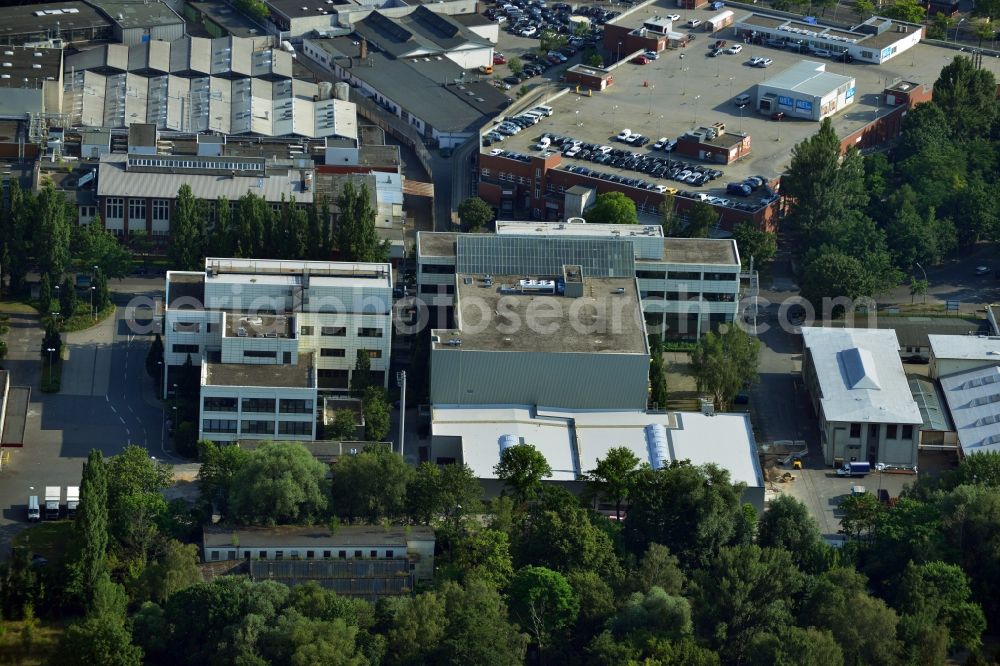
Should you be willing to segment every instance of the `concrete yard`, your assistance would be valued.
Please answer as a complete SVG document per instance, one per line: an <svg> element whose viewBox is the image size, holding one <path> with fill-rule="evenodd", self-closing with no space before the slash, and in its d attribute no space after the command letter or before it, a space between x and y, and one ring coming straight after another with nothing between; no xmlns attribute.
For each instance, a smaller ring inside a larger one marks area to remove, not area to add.
<svg viewBox="0 0 1000 666"><path fill-rule="evenodd" d="M747 132L753 143L749 155L727 166L715 165L725 175L695 191L722 195L727 184L755 174L774 179L789 167L792 146L818 131L818 122L795 119L771 120L749 106L740 110L731 100L742 93L752 93L754 86L804 58L825 63L829 72L856 78L857 100L833 117L833 125L842 138L892 110L892 106L875 106L885 88L900 81L932 85L941 71L960 51L922 43L882 65L855 62L848 64L745 43L741 54L706 57L710 46L718 38L737 44L733 27L711 34L695 29L696 39L686 48L662 52L659 58L643 66L626 61L613 70L614 83L603 92L594 92L592 96L570 92L551 103L554 115L512 137L483 150L500 149L532 154L540 152L530 148L544 132L566 135L586 142L607 145L635 152L663 155L651 147L660 136L673 137L695 128L724 122L728 132ZM638 9L620 21L627 26L639 26L645 18L679 12L682 24L689 18L706 19L714 13L710 10L680 10L663 2ZM612 140L624 127L650 137L651 143L639 149ZM620 171L609 166L563 156L561 165L578 165L611 173L627 173L653 182L647 175ZM747 64L751 57L765 56L774 60L769 68L755 68ZM1000 60L986 57L982 64L1000 77ZM661 179L662 184L689 190L693 187ZM672 153L670 157L697 164L697 160Z"/></svg>

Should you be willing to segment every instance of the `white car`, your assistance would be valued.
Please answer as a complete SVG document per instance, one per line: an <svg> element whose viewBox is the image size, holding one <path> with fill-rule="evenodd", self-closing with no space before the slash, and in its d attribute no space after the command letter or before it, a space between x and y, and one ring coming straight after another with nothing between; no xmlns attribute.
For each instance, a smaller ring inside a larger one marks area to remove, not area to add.
<svg viewBox="0 0 1000 666"><path fill-rule="evenodd" d="M529 26L521 31L521 37L530 37L536 34L537 30L534 26Z"/></svg>
<svg viewBox="0 0 1000 666"><path fill-rule="evenodd" d="M764 58L762 57L754 57L750 59L749 59L748 63L749 65L754 67L758 66L760 62L764 60Z"/></svg>
<svg viewBox="0 0 1000 666"><path fill-rule="evenodd" d="M761 68L765 68L770 66L773 62L773 60L765 57L766 58L757 58L758 61L755 66Z"/></svg>
<svg viewBox="0 0 1000 666"><path fill-rule="evenodd" d="M503 149L491 149L489 153L490 156L497 156L504 152Z"/></svg>
<svg viewBox="0 0 1000 666"><path fill-rule="evenodd" d="M667 144L669 140L667 137L662 137L653 144L652 148L655 150L662 150Z"/></svg>
<svg viewBox="0 0 1000 666"><path fill-rule="evenodd" d="M664 17L671 21L675 22L680 20L680 15L674 14L669 14Z"/></svg>
<svg viewBox="0 0 1000 666"><path fill-rule="evenodd" d="M697 27L703 23L700 19L691 19L687 21L687 26L691 28L693 28Z"/></svg>
<svg viewBox="0 0 1000 666"><path fill-rule="evenodd" d="M621 131L617 137L617 140L625 142L632 134L631 130L626 128Z"/></svg>
<svg viewBox="0 0 1000 666"><path fill-rule="evenodd" d="M742 45L738 44L735 44L726 49L726 53L733 55L739 54L743 49Z"/></svg>
<svg viewBox="0 0 1000 666"><path fill-rule="evenodd" d="M610 146L609 146L603 145L605 146L601 146L596 150L599 152L603 154L611 153L610 152L614 149Z"/></svg>
<svg viewBox="0 0 1000 666"><path fill-rule="evenodd" d="M651 60L656 60L660 57L658 53L649 49L642 54L646 57Z"/></svg>
<svg viewBox="0 0 1000 666"><path fill-rule="evenodd" d="M985 266L979 266L975 268L975 275L984 275L989 273L990 269L989 267Z"/></svg>

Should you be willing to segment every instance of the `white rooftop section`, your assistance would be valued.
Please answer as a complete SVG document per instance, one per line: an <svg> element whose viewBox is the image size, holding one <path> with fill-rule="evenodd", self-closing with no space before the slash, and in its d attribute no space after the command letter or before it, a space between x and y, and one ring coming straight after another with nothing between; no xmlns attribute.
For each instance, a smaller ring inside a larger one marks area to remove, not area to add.
<svg viewBox="0 0 1000 666"><path fill-rule="evenodd" d="M497 220L496 225L496 234L556 236L637 237L663 237L662 227L658 225L606 224L596 224L577 222L541 222L503 221Z"/></svg>
<svg viewBox="0 0 1000 666"><path fill-rule="evenodd" d="M805 346L811 355L822 395L821 404L827 421L858 423L922 424L918 407L912 397L899 356L899 345L894 330L803 327L802 332Z"/></svg>
<svg viewBox="0 0 1000 666"><path fill-rule="evenodd" d="M946 399L963 453L967 455L988 452L1000 452L1000 366L989 366L941 378L940 383ZM962 337L960 336L935 336L939 337Z"/></svg>
<svg viewBox="0 0 1000 666"><path fill-rule="evenodd" d="M850 83L855 80L851 77L826 72L826 64L814 61L802 60L761 83L765 87L777 88L817 97L822 97L843 85Z"/></svg>
<svg viewBox="0 0 1000 666"><path fill-rule="evenodd" d="M304 261L207 257L204 262L208 282L268 284L291 286L301 284L306 277L312 286L327 286L392 287L392 266L386 263L342 262Z"/></svg>
<svg viewBox="0 0 1000 666"><path fill-rule="evenodd" d="M585 411L559 410L516 405L506 406L461 406L439 405L432 409L432 432L435 437L450 436L462 438L463 459L479 479L497 479L493 469L499 460L502 443L531 444L544 454L552 469L554 481L573 481L594 468L598 460L604 458L612 447L628 447L643 462L659 467L676 460L687 460L696 465L713 463L729 471L732 482L744 482L750 487L763 487L763 476L759 466L756 445L747 415L740 414L719 414L712 416L686 412L652 413L631 410L617 411Z"/></svg>
<svg viewBox="0 0 1000 666"><path fill-rule="evenodd" d="M940 359L981 360L1000 364L1000 336L943 335L932 334L928 336L931 350L934 357Z"/></svg>

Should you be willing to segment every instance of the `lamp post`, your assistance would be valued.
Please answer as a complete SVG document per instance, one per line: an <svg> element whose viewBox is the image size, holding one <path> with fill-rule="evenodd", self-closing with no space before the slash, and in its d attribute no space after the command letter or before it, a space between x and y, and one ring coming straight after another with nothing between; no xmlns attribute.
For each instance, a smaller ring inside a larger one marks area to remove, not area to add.
<svg viewBox="0 0 1000 666"><path fill-rule="evenodd" d="M96 315L94 309L94 304L93 299L96 288L94 285L91 285L90 290L90 306L92 317L92 319L96 320Z"/></svg>
<svg viewBox="0 0 1000 666"><path fill-rule="evenodd" d="M617 44L617 54L616 63L620 61L621 59L620 52L622 44L620 40Z"/></svg>
<svg viewBox="0 0 1000 666"><path fill-rule="evenodd" d="M618 105L613 105L612 110L612 133L616 133L615 117L616 119L616 112L618 108Z"/></svg>
<svg viewBox="0 0 1000 666"><path fill-rule="evenodd" d="M696 127L697 125L698 109L700 97L702 97L700 95L696 95L694 99L695 103L695 113L693 123Z"/></svg>
<svg viewBox="0 0 1000 666"><path fill-rule="evenodd" d="M683 82L682 87L682 95L686 95L686 75L689 69L688 67L682 67Z"/></svg>
<svg viewBox="0 0 1000 666"><path fill-rule="evenodd" d="M50 347L46 349L49 355L48 376L48 381L51 385L52 368L53 364L53 359L52 354L56 351L54 347Z"/></svg>
<svg viewBox="0 0 1000 666"><path fill-rule="evenodd" d="M915 262L915 264L922 272L924 279L923 303L926 303L926 292L929 284L925 268L919 262Z"/></svg>
<svg viewBox="0 0 1000 666"><path fill-rule="evenodd" d="M406 372L401 370L396 373L396 377L400 388L400 401L399 438L400 456L405 457L404 441L405 433L405 420L406 398Z"/></svg>
<svg viewBox="0 0 1000 666"><path fill-rule="evenodd" d="M967 19L963 18L958 21L958 22L955 27L955 31L953 39L953 42L957 42L958 32L959 34L959 29L961 25L961 24Z"/></svg>

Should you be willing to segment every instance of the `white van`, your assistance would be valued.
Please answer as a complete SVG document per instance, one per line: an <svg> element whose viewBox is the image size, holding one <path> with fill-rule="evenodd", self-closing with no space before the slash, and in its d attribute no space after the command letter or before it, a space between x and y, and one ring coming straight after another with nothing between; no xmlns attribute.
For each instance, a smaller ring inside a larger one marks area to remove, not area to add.
<svg viewBox="0 0 1000 666"><path fill-rule="evenodd" d="M752 97L748 94L744 93L734 98L734 104L739 107L743 107L750 103Z"/></svg>
<svg viewBox="0 0 1000 666"><path fill-rule="evenodd" d="M41 519L39 503L39 499L37 495L33 495L29 497L28 508L28 520L33 522Z"/></svg>
<svg viewBox="0 0 1000 666"><path fill-rule="evenodd" d="M551 106L540 105L533 108L532 111L539 111L543 113L546 117L553 116L553 110Z"/></svg>

